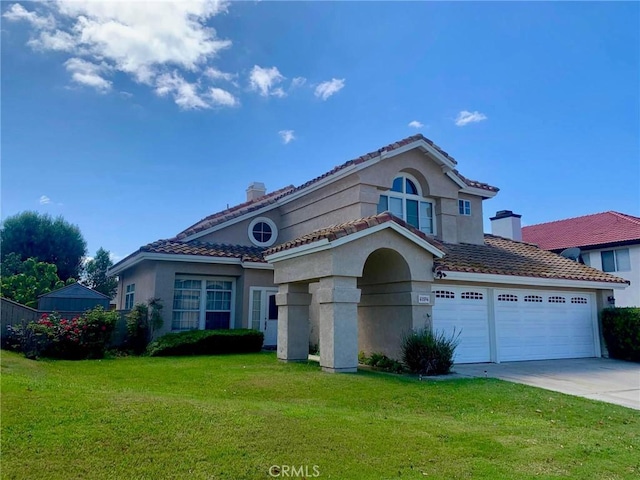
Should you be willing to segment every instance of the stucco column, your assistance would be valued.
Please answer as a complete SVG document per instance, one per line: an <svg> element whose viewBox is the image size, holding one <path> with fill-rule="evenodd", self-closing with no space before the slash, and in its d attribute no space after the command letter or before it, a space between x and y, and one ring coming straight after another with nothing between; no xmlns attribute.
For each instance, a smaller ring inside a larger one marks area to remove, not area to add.
<svg viewBox="0 0 640 480"><path fill-rule="evenodd" d="M316 293L319 308L320 364L323 370L329 372L356 372L358 363L358 327L357 310L360 297L360 291L357 287L357 277L333 277L320 278L319 287Z"/></svg>
<svg viewBox="0 0 640 480"><path fill-rule="evenodd" d="M278 335L277 358L284 361L304 361L308 360L309 344L309 307L311 300L311 296L308 292L308 284L288 283L279 285L279 291L276 295L276 303L278 307Z"/></svg>

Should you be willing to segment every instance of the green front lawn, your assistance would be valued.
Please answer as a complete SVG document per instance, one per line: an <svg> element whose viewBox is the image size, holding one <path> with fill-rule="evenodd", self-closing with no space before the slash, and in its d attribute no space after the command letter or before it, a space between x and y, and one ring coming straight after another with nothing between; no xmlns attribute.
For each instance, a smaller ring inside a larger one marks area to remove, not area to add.
<svg viewBox="0 0 640 480"><path fill-rule="evenodd" d="M153 358L122 358L98 361L30 361L12 353L2 352L2 478L11 479L268 479L270 465L306 467L310 477L342 479L440 478L528 479L532 478L637 479L640 474L640 414L635 410L490 379L426 381L371 372L352 374L324 374L316 364L282 364L270 353L208 357Z"/></svg>

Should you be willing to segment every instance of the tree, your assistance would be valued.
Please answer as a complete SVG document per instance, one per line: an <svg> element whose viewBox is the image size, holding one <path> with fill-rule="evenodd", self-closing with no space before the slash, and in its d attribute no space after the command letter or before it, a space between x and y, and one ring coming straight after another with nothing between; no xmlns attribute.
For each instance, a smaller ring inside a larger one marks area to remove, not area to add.
<svg viewBox="0 0 640 480"><path fill-rule="evenodd" d="M29 307L36 308L38 296L59 288L64 286L65 282L61 281L57 274L57 268L55 265L37 261L35 258L29 258L18 267L18 272L12 275L2 277L0 281L1 282L2 296ZM73 283L73 279L69 279L67 283Z"/></svg>
<svg viewBox="0 0 640 480"><path fill-rule="evenodd" d="M55 219L48 215L30 211L25 212L9 217L5 220L0 231L0 240L2 244L1 259L3 263L8 254L15 253L23 261L33 257L39 261L56 265L58 276L64 281L73 278L78 278L82 267L82 260L86 253L86 242L77 226L67 222L60 216Z"/></svg>
<svg viewBox="0 0 640 480"><path fill-rule="evenodd" d="M116 277L112 277L107 276L107 270L113 265L109 251L105 250L102 247L98 249L94 258L86 263L85 268L85 278L81 281L85 285L112 298L115 296L118 282Z"/></svg>

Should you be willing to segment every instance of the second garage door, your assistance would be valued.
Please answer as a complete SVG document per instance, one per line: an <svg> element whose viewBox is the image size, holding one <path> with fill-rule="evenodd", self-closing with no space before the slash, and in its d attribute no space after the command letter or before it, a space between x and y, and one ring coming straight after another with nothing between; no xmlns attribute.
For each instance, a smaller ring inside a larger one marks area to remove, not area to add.
<svg viewBox="0 0 640 480"><path fill-rule="evenodd" d="M500 361L530 360L595 357L594 324L592 298L590 294L528 290L495 290L494 295L498 357Z"/></svg>

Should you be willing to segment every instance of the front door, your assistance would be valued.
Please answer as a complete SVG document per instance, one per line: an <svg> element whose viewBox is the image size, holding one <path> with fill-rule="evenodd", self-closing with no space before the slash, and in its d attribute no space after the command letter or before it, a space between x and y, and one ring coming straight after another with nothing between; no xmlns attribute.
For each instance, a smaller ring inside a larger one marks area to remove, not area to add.
<svg viewBox="0 0 640 480"><path fill-rule="evenodd" d="M264 333L264 346L276 347L277 343L277 331L278 309L275 300L278 290L274 288L251 287L252 308L251 327Z"/></svg>

